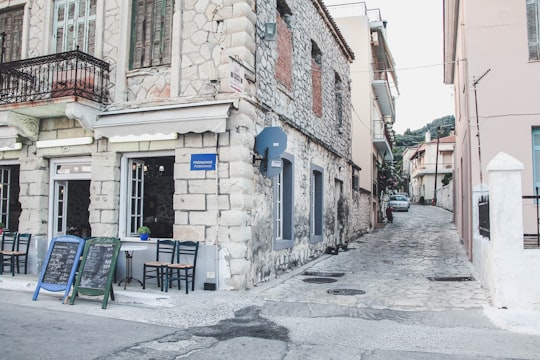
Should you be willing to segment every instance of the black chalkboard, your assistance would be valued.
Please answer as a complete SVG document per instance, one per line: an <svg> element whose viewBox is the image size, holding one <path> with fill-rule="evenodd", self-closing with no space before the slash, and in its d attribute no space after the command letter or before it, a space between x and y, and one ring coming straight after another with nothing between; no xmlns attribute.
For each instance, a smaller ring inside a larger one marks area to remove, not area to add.
<svg viewBox="0 0 540 360"><path fill-rule="evenodd" d="M87 239L86 241L79 271L70 301L70 305L74 303L75 298L79 293L92 296L99 295L104 295L102 309L106 308L109 294L114 301L114 295L112 287L112 281L116 266L117 259L121 244L119 238L98 237Z"/></svg>
<svg viewBox="0 0 540 360"><path fill-rule="evenodd" d="M115 249L114 244L100 243L96 243L96 245L90 246L86 257L84 269L83 269L79 286L83 288L105 289L107 284L109 272L110 272Z"/></svg>
<svg viewBox="0 0 540 360"><path fill-rule="evenodd" d="M74 281L75 275L84 246L84 240L76 236L68 235L64 235L53 238L50 243L48 252L36 289L34 293L33 300L37 299L41 288L50 291L65 291L63 301L65 301Z"/></svg>
<svg viewBox="0 0 540 360"><path fill-rule="evenodd" d="M76 260L79 244L74 242L64 242L58 241L54 243L51 254L46 266L43 281L45 283L64 285L68 284L70 273L73 266Z"/></svg>

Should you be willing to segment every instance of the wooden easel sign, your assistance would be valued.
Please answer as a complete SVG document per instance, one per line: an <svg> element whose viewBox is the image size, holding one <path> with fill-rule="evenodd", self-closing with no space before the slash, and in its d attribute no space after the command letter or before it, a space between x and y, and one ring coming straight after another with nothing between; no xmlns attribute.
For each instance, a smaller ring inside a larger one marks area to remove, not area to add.
<svg viewBox="0 0 540 360"><path fill-rule="evenodd" d="M53 238L50 243L48 253L33 296L33 301L37 300L38 295L41 288L54 292L64 291L62 302L65 303L71 287L74 282L75 276L81 255L83 251L85 243L84 239L71 235L64 235Z"/></svg>
<svg viewBox="0 0 540 360"><path fill-rule="evenodd" d="M106 309L109 295L114 302L114 294L112 284L114 274L121 242L118 238L102 237L94 237L86 240L81 263L70 301L72 306L78 294L93 296L103 295L102 309Z"/></svg>

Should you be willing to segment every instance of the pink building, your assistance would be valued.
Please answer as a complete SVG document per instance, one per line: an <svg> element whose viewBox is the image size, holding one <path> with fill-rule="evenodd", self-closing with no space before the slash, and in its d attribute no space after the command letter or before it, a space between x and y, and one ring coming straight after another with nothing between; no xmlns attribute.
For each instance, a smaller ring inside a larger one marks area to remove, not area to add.
<svg viewBox="0 0 540 360"><path fill-rule="evenodd" d="M539 45L540 27L540 0L509 1L499 0L444 0L444 82L454 85L456 138L454 183L455 189L455 220L462 240L471 260L476 261L476 234L474 214L478 205L474 200L475 193L485 188L481 184L490 186L486 172L488 163L501 151L523 163L522 186L523 233L528 234L538 234L537 206L535 200L525 197L535 194L535 190L540 184L540 106L538 87L540 80L540 49Z"/></svg>

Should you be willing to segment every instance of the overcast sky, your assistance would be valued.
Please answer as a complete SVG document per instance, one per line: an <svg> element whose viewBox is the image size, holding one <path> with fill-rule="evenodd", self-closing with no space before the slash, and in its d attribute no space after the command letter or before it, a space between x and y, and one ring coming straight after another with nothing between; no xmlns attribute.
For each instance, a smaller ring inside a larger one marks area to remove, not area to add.
<svg viewBox="0 0 540 360"><path fill-rule="evenodd" d="M443 35L442 0L364 0L368 9L380 9L382 19L387 21L387 36L389 45L396 64L400 95L396 100L396 122L393 127L397 134L401 134L408 128L416 130L435 119L454 114L453 105L453 92L452 87L443 83ZM347 4L361 2L352 0L323 0L326 5Z"/></svg>

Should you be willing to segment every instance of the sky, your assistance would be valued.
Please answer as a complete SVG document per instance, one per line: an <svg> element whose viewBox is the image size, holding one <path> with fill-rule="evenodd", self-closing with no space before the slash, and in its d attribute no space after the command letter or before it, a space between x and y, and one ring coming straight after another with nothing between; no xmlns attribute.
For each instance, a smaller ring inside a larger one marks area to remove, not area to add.
<svg viewBox="0 0 540 360"><path fill-rule="evenodd" d="M396 65L398 85L400 95L396 99L396 121L393 127L397 134L402 134L406 129L416 130L436 119L449 115L454 115L454 102L452 86L443 84L443 0L367 0L362 2L366 4L368 9L380 9L382 19L387 21L387 40ZM362 3L354 0L323 0L326 5Z"/></svg>

